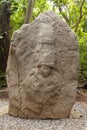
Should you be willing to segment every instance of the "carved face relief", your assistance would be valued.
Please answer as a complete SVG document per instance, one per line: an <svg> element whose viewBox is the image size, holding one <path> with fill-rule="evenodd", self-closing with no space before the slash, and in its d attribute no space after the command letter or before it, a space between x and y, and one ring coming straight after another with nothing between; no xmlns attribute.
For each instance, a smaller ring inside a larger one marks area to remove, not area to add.
<svg viewBox="0 0 87 130"><path fill-rule="evenodd" d="M45 77L49 76L51 73L52 68L49 66L44 65L40 65L39 67L38 65L38 73Z"/></svg>

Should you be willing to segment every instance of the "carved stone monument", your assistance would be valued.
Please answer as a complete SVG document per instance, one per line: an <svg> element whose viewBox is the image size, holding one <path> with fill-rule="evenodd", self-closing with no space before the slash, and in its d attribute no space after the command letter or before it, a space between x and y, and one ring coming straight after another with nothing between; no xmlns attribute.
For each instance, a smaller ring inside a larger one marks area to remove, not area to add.
<svg viewBox="0 0 87 130"><path fill-rule="evenodd" d="M78 45L75 33L70 29L66 22L59 18L54 12L49 11L42 14L41 14L37 17L33 23L23 25L19 30L15 31L12 37L10 49L9 54L7 69L7 80L9 95L9 114L15 116L26 118L65 118L69 117L70 112L73 105L75 101L77 84L78 76L79 56L78 53Z"/></svg>

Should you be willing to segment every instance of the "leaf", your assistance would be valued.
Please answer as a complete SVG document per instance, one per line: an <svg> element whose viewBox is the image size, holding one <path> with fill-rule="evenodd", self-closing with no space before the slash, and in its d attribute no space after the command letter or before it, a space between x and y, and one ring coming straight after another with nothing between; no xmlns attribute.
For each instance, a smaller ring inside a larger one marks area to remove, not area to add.
<svg viewBox="0 0 87 130"><path fill-rule="evenodd" d="M0 36L0 39L3 39L3 36Z"/></svg>

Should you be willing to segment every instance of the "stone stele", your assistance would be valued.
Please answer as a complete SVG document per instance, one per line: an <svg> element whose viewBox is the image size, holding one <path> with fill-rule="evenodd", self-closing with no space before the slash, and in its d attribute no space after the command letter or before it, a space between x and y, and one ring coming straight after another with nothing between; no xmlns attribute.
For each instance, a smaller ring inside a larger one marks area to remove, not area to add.
<svg viewBox="0 0 87 130"><path fill-rule="evenodd" d="M69 117L70 112L75 101L77 84L78 82L78 71L79 63L78 44L77 39L75 34L69 27L65 21L58 17L55 13L51 11L48 11L44 13L39 15L33 23L23 25L21 28L14 32L11 41L7 66L7 80L9 96L9 113L10 115L19 117L24 118L42 118L40 119L52 118L56 119L61 118L65 118Z"/></svg>

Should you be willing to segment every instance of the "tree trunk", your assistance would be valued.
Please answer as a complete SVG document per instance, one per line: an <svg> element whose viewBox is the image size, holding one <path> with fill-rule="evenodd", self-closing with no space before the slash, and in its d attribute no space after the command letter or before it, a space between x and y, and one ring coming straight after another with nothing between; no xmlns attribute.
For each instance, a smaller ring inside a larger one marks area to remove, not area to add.
<svg viewBox="0 0 87 130"><path fill-rule="evenodd" d="M24 23L26 24L30 22L30 17L31 19L32 12L34 1L35 0L28 0L28 7L26 13L25 22Z"/></svg>
<svg viewBox="0 0 87 130"><path fill-rule="evenodd" d="M10 23L10 13L11 15L10 10L10 6L12 5L8 2L2 2L4 3L0 4L0 71L1 71L5 72L7 64L8 55L10 43L9 33L10 25L9 27Z"/></svg>

